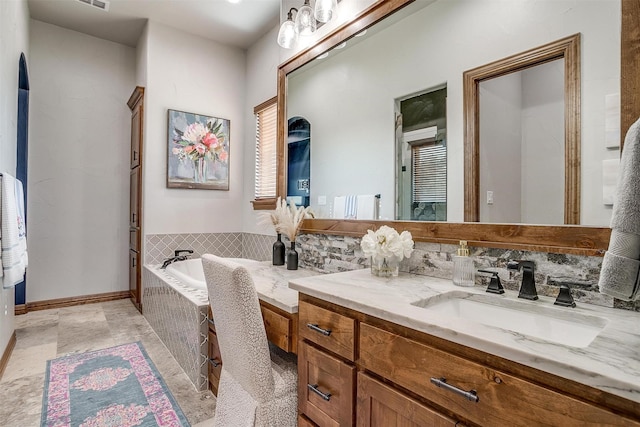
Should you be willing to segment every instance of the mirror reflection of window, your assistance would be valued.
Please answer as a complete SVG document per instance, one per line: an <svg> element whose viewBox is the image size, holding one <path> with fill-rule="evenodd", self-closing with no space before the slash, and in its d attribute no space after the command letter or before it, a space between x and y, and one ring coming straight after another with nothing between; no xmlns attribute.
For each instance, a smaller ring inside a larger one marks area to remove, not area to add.
<svg viewBox="0 0 640 427"><path fill-rule="evenodd" d="M565 150L564 121L564 59L558 59L517 72L480 82L480 109L480 221L498 223L559 224L564 223L564 154Z"/></svg>
<svg viewBox="0 0 640 427"><path fill-rule="evenodd" d="M396 170L397 196L396 219L403 220L432 221L447 221L447 158L446 135L446 86L401 99L396 100L396 155L397 161Z"/></svg>

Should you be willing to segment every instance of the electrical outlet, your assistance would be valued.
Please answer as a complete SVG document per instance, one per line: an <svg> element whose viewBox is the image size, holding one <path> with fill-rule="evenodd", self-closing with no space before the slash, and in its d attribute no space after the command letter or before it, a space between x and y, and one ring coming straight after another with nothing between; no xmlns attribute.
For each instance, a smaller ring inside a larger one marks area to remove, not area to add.
<svg viewBox="0 0 640 427"><path fill-rule="evenodd" d="M494 198L493 191L487 191L487 203L488 205L492 205L494 202Z"/></svg>

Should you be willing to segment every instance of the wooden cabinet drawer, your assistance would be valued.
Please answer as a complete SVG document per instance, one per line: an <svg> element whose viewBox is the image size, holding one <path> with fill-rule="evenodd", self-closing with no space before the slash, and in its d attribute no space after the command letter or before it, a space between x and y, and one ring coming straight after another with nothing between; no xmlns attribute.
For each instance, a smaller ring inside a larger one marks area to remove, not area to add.
<svg viewBox="0 0 640 427"><path fill-rule="evenodd" d="M297 427L316 427L316 424L315 424L303 416L298 414Z"/></svg>
<svg viewBox="0 0 640 427"><path fill-rule="evenodd" d="M293 319L298 315L290 314L288 318L284 313L280 313L278 309L261 302L260 305L266 332L268 340L287 352L297 353L297 323Z"/></svg>
<svg viewBox="0 0 640 427"><path fill-rule="evenodd" d="M434 403L477 424L485 426L537 426L542 425L567 426L636 426L640 425L632 421L573 398L548 389L417 342L362 323L360 327L360 361L364 367L412 391ZM447 382L439 387L432 383L432 379ZM450 387L469 393L464 398ZM478 398L478 402L467 400L473 397L474 392Z"/></svg>
<svg viewBox="0 0 640 427"><path fill-rule="evenodd" d="M299 307L299 334L301 338L305 338L331 351L352 361L355 357L354 337L355 333L355 320L300 300Z"/></svg>
<svg viewBox="0 0 640 427"><path fill-rule="evenodd" d="M209 375L208 375L211 388L212 392L217 395L218 386L220 378L222 367L222 363L217 339L217 335L210 330L208 335L209 349Z"/></svg>
<svg viewBox="0 0 640 427"><path fill-rule="evenodd" d="M314 422L321 426L352 426L354 419L355 367L349 365L335 357L313 347L306 343L302 342L298 353L298 372L299 376L298 393L299 410Z"/></svg>
<svg viewBox="0 0 640 427"><path fill-rule="evenodd" d="M436 427L457 426L456 421L427 407L359 371L357 381L357 427L383 427L392 426L415 427L425 426Z"/></svg>

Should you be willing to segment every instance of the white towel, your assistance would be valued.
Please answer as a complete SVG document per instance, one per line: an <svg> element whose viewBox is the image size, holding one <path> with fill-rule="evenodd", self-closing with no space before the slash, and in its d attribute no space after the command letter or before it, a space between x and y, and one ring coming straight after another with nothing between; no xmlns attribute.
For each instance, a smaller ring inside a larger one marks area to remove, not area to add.
<svg viewBox="0 0 640 427"><path fill-rule="evenodd" d="M632 301L640 298L640 172L640 118L628 129L620 162L620 167L611 222L612 231L608 250L605 254L600 275L599 284L600 292L625 301Z"/></svg>
<svg viewBox="0 0 640 427"><path fill-rule="evenodd" d="M348 195L350 196L346 196L345 209L344 218L347 219L356 219L357 215L357 196L353 195Z"/></svg>
<svg viewBox="0 0 640 427"><path fill-rule="evenodd" d="M24 276L28 262L26 243L26 228L24 218L24 200L22 183L7 173L2 174L2 185L0 186L2 193L0 197L1 207L0 220L2 233L0 237L1 246L2 278L3 288L11 288L23 281Z"/></svg>
<svg viewBox="0 0 640 427"><path fill-rule="evenodd" d="M357 195L357 214L356 218L360 220L373 220L377 219L377 198L373 195Z"/></svg>
<svg viewBox="0 0 640 427"><path fill-rule="evenodd" d="M332 218L337 219L344 219L345 217L346 197L344 196L336 196L334 199L334 204L333 209Z"/></svg>

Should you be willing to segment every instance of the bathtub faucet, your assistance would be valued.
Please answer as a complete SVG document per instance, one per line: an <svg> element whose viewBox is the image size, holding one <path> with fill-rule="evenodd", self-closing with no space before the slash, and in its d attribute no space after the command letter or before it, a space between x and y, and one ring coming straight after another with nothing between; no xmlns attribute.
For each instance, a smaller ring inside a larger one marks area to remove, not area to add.
<svg viewBox="0 0 640 427"><path fill-rule="evenodd" d="M193 254L193 250L175 250L174 253L174 257L169 258L164 261L162 266L161 269L164 269L170 264L177 261L183 261L187 259L191 255L189 254ZM180 254L185 253L185 256Z"/></svg>

